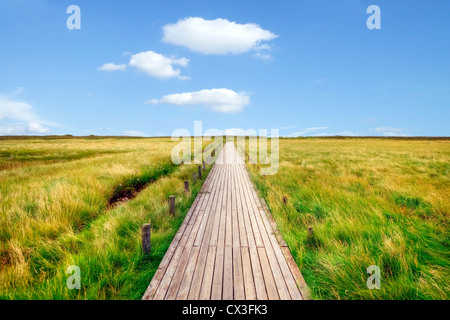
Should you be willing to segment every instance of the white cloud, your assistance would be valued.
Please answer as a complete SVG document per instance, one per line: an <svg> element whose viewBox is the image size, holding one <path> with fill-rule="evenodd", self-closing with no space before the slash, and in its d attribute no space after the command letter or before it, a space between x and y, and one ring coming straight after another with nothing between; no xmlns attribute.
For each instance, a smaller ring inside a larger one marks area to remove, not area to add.
<svg viewBox="0 0 450 320"><path fill-rule="evenodd" d="M328 127L309 127L311 128L306 128L300 131L299 131L294 132L290 134L288 135L292 137L308 135L315 131L324 130L330 128Z"/></svg>
<svg viewBox="0 0 450 320"><path fill-rule="evenodd" d="M401 132L402 130L402 129L391 127L379 127L374 129L376 130L374 131L379 132L390 131L397 132Z"/></svg>
<svg viewBox="0 0 450 320"><path fill-rule="evenodd" d="M26 128L25 126L17 125L9 125L7 126L0 126L0 135L16 135L23 134L26 132Z"/></svg>
<svg viewBox="0 0 450 320"><path fill-rule="evenodd" d="M377 127L379 128L375 128L376 133L377 132L379 132L384 136L407 136L404 132L403 134L403 129L392 127Z"/></svg>
<svg viewBox="0 0 450 320"><path fill-rule="evenodd" d="M167 57L161 54L151 51L141 52L132 56L129 63L130 66L135 67L139 70L151 76L162 79L168 79L174 77L184 80L190 77L180 76L181 71L178 69L174 69L172 65L178 65L184 67L188 66L189 60L185 58L176 59Z"/></svg>
<svg viewBox="0 0 450 320"><path fill-rule="evenodd" d="M343 132L331 133L320 133L312 135L317 137L322 136L358 136L359 134L360 133L355 133L351 131L341 131Z"/></svg>
<svg viewBox="0 0 450 320"><path fill-rule="evenodd" d="M104 64L98 68L98 70L105 71L125 71L126 69L126 65L124 64L116 65L118 64L110 63L106 63Z"/></svg>
<svg viewBox="0 0 450 320"><path fill-rule="evenodd" d="M47 133L49 130L49 128L45 127L40 124L36 122L32 122L31 124L30 122L27 128L27 131L31 133L35 133L42 134Z"/></svg>
<svg viewBox="0 0 450 320"><path fill-rule="evenodd" d="M56 125L58 124L43 120L35 114L30 104L26 102L13 100L9 97L0 95L0 120L9 121L7 122L14 121L21 123L4 123L0 128L0 135L35 133L41 134L49 131L49 129L43 125Z"/></svg>
<svg viewBox="0 0 450 320"><path fill-rule="evenodd" d="M163 27L163 41L169 43L186 47L193 51L208 54L226 54L230 53L235 54L246 52L255 49L267 49L268 45L261 44L262 41L269 41L277 37L274 33L263 29L258 25L253 23L241 24L224 19L206 20L200 17L191 17L179 20L176 24L168 24Z"/></svg>
<svg viewBox="0 0 450 320"><path fill-rule="evenodd" d="M126 130L122 133L124 133L124 135L129 136L146 136L146 134L144 132L136 130Z"/></svg>
<svg viewBox="0 0 450 320"><path fill-rule="evenodd" d="M24 121L31 122L38 122L39 120L38 116L31 110L32 106L25 102L19 101L15 101L5 97L0 96L0 120L4 119L8 119Z"/></svg>
<svg viewBox="0 0 450 320"><path fill-rule="evenodd" d="M252 56L254 57L265 61L269 61L273 59L271 54L261 53L259 53L259 52Z"/></svg>
<svg viewBox="0 0 450 320"><path fill-rule="evenodd" d="M237 113L242 111L244 106L249 105L250 99L245 93L237 93L232 90L224 88L220 88L218 89L204 89L199 91L182 93L172 94L163 96L160 100L154 99L145 102L151 104L170 104L180 106L188 106L201 105L210 110L223 113Z"/></svg>

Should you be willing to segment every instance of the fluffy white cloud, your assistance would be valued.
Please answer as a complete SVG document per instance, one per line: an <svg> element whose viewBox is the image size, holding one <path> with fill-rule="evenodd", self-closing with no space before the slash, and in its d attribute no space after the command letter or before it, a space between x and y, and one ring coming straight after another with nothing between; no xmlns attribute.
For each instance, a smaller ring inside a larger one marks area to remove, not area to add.
<svg viewBox="0 0 450 320"><path fill-rule="evenodd" d="M153 99L146 102L150 104L170 104L180 106L188 106L201 105L208 109L216 112L229 113L234 113L241 112L244 106L248 105L250 101L249 97L243 93L237 93L232 90L224 88L220 88L218 89L204 89L199 91L182 93L172 94L163 96L160 100Z"/></svg>
<svg viewBox="0 0 450 320"><path fill-rule="evenodd" d="M146 134L144 132L136 130L125 130L124 133L124 135L129 136L146 136Z"/></svg>
<svg viewBox="0 0 450 320"><path fill-rule="evenodd" d="M277 37L274 33L263 29L258 25L253 23L241 24L224 19L206 20L200 17L189 17L178 21L177 23L165 25L163 28L164 35L162 40L165 42L186 47L193 51L208 54L226 54L231 53L236 54L246 52L252 49L268 48L266 44L261 46L261 41L269 41Z"/></svg>
<svg viewBox="0 0 450 320"><path fill-rule="evenodd" d="M185 58L176 59L167 57L161 54L151 51L147 51L138 53L132 56L130 60L129 65L136 68L141 71L151 76L162 79L168 79L174 77L184 80L190 78L180 75L181 71L178 69L174 69L173 65L178 65L184 67L188 66L189 60Z"/></svg>
<svg viewBox="0 0 450 320"><path fill-rule="evenodd" d="M105 71L125 71L126 69L126 65L124 64L116 65L118 64L110 63L106 63L104 64L98 68L98 70Z"/></svg>

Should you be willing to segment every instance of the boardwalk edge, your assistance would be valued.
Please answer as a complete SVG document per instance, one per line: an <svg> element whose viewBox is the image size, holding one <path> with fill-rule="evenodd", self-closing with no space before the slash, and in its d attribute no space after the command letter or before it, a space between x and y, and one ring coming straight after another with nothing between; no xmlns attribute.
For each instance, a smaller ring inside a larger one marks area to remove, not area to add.
<svg viewBox="0 0 450 320"><path fill-rule="evenodd" d="M265 198L260 198L261 205L266 216L270 224L278 242L282 250L284 256L293 275L302 296L303 300L311 300L310 291L297 265L294 260L290 251L285 241L280 233L277 225L264 199Z"/></svg>

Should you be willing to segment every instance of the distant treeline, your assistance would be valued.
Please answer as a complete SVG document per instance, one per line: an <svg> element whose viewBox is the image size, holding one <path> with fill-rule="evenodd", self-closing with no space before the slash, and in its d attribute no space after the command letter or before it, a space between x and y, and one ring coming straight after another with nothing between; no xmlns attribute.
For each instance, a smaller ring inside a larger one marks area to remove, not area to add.
<svg viewBox="0 0 450 320"><path fill-rule="evenodd" d="M84 136L62 135L44 135L40 136L22 135L15 135L13 136L0 136L0 140L34 140L38 139L43 140L66 139L153 139L170 138L170 136L140 137L138 136L100 136L94 135ZM438 137L416 136L400 137L394 136L390 137L382 136L318 136L312 137L310 136L306 137L300 136L298 137L279 137L279 139L374 139L397 140L450 140L450 137Z"/></svg>

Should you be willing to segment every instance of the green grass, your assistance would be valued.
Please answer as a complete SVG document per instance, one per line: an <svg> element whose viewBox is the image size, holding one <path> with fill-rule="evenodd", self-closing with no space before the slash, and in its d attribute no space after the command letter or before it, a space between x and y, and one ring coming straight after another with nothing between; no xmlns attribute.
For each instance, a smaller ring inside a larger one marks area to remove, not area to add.
<svg viewBox="0 0 450 320"><path fill-rule="evenodd" d="M201 186L204 179L191 186L190 194L184 193L184 181L189 180L196 168L195 164L175 166L170 159L170 152L175 144L168 139L121 139L109 138L95 141L91 139L35 140L0 141L0 152L9 152L13 147L17 154L33 156L37 154L45 155L44 149L66 154L92 151L96 156L66 159L61 162L34 162L26 166L0 171L1 222L0 239L0 299L140 299L149 283L171 241ZM65 284L69 275L65 273L69 265L78 265L81 271L81 290L68 290ZM152 252L148 255L142 254L140 229L147 221L152 223ZM114 196L147 185L135 198L111 208L107 204ZM176 196L176 216L168 215L168 197L172 194Z"/></svg>
<svg viewBox="0 0 450 320"><path fill-rule="evenodd" d="M85 137L9 138L0 140L0 299L140 299L200 188L202 181L192 186L190 195L183 192L183 180L191 180L195 165L174 165L169 157L175 144L167 138L146 139ZM450 144L449 140L345 139L329 139L280 139L280 171L274 176L259 176L257 167L249 166L249 170L260 193L265 199L315 299L448 299L450 290L449 194ZM366 286L366 267L377 264L381 270L381 290L369 290ZM65 284L69 275L65 273L69 265L78 265L81 271L81 290L68 290ZM152 253L144 256L141 246L141 225L152 221ZM177 214L172 218L168 213L167 198L172 194L176 195ZM110 202L128 195L130 200L111 206ZM308 227L313 227L313 234L308 234ZM135 190L147 186L136 195ZM286 206L282 200L285 195L287 199Z"/></svg>
<svg viewBox="0 0 450 320"><path fill-rule="evenodd" d="M280 139L280 170L275 176L259 176L259 167L248 166L260 193L265 199L315 299L448 299L450 291L450 239L449 235L450 187L449 179L450 159L450 142L446 140L343 139ZM366 285L367 276L366 267L377 264L381 270L381 290L369 290ZM313 235L308 234L309 226L313 227ZM285 206L282 200L285 195L288 200Z"/></svg>

